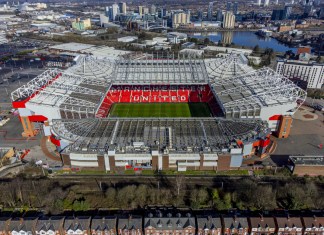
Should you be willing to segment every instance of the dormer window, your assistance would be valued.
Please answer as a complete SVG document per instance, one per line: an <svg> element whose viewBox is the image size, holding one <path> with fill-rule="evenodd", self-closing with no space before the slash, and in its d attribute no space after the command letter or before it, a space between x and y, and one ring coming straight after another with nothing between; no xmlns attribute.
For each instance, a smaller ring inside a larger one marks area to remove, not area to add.
<svg viewBox="0 0 324 235"><path fill-rule="evenodd" d="M160 229L162 226L161 220L159 220L157 224L157 225Z"/></svg>

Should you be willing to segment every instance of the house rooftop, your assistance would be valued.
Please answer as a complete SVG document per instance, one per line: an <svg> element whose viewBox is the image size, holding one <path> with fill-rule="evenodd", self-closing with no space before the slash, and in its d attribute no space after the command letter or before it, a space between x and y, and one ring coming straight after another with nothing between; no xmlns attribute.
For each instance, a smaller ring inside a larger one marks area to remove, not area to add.
<svg viewBox="0 0 324 235"><path fill-rule="evenodd" d="M225 228L234 229L241 229L248 228L249 226L248 222L247 217L230 216L231 217L228 216L224 217L223 218L224 222L224 226Z"/></svg>
<svg viewBox="0 0 324 235"><path fill-rule="evenodd" d="M276 226L274 217L256 216L258 217L250 217L251 227L254 228L271 228L275 228Z"/></svg>
<svg viewBox="0 0 324 235"><path fill-rule="evenodd" d="M91 229L97 231L103 231L108 230L115 229L116 225L117 217L115 216L97 216L93 218L91 224Z"/></svg>
<svg viewBox="0 0 324 235"><path fill-rule="evenodd" d="M287 216L289 217L276 217L278 228L292 228L296 227L297 228L301 228L303 227L302 222L300 217L291 217Z"/></svg>

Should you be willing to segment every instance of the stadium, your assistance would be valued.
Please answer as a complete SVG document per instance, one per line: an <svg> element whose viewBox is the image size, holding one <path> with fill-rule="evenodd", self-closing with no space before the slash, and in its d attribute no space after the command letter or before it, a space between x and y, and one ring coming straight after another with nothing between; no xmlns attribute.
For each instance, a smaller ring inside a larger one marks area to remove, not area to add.
<svg viewBox="0 0 324 235"><path fill-rule="evenodd" d="M180 171L193 170L228 170L240 167L244 157L255 155L261 156L265 154L270 144L269 136L272 131L284 138L290 128L291 116L306 98L306 93L287 79L268 68L255 70L247 65L243 55L232 54L225 58L205 59L187 57L155 59L151 56L147 55L139 59L123 58L99 58L88 55L76 56L74 65L66 70L49 69L12 93L13 107L18 109L24 131L23 136L33 136L40 131L54 143L61 154L64 166L74 168L88 168L109 171L131 169L176 170Z"/></svg>

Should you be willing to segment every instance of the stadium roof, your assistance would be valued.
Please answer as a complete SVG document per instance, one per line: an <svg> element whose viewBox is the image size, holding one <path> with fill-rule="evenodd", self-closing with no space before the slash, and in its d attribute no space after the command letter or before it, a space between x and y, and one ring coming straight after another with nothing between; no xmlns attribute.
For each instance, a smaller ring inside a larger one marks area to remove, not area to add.
<svg viewBox="0 0 324 235"><path fill-rule="evenodd" d="M29 103L45 106L51 106L60 107L61 110L81 113L90 114L95 112L101 98L109 85L105 80L96 79L96 77L89 76L89 77L72 74L56 69L52 69L46 71L13 92L12 93L12 100L16 100L20 99L23 100L30 97Z"/></svg>
<svg viewBox="0 0 324 235"><path fill-rule="evenodd" d="M55 120L54 119L52 125L53 131L56 135L73 143L66 150L67 152L71 151L104 152L111 150L121 153L142 152L149 152L154 149L162 151L167 150L170 152L198 152L202 151L211 152L220 152L222 149L236 146L236 140L240 139L245 143L251 142L259 137L263 137L268 134L267 124L259 120L229 120L214 118L113 118L106 118L102 119Z"/></svg>
<svg viewBox="0 0 324 235"><path fill-rule="evenodd" d="M202 84L208 83L208 77L205 65L203 60L199 59L168 59L154 60L145 58L141 60L129 60L125 59L117 61L116 71L116 75L113 82L115 84L183 84Z"/></svg>
<svg viewBox="0 0 324 235"><path fill-rule="evenodd" d="M181 59L169 59L157 60L149 59L145 56L140 59L117 59L99 58L81 55L76 60L76 65L64 71L56 69L49 69L12 93L12 100L23 99L31 96L29 102L42 105L59 107L64 113L63 118L93 117L107 90L113 84L203 84L210 83L213 91L225 115L230 118L251 117L258 117L262 107L291 103L305 99L306 93L287 79L268 68L254 70L245 64L240 55L231 55L225 58L213 59L206 60L185 58ZM72 113L77 112L77 117Z"/></svg>
<svg viewBox="0 0 324 235"><path fill-rule="evenodd" d="M221 80L227 78L245 74L249 72L253 71L253 68L246 65L245 61L242 57L244 56L242 55L230 54L230 55L224 58L210 59L206 59L205 62L209 78L211 81L217 79Z"/></svg>
<svg viewBox="0 0 324 235"><path fill-rule="evenodd" d="M267 107L276 105L280 105L288 103L296 103L299 99L304 100L306 96L306 92L297 86L288 79L277 73L269 68L264 68L259 70L255 70L239 76L217 79L211 82L211 86L215 92L223 108L223 110L227 117L240 117L234 115L240 113L245 112L242 116L258 116L262 107Z"/></svg>

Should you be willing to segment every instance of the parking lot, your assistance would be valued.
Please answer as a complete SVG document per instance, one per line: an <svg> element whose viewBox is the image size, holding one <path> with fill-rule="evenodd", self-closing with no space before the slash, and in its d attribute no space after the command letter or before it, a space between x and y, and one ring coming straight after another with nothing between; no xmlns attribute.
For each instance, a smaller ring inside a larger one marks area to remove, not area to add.
<svg viewBox="0 0 324 235"><path fill-rule="evenodd" d="M319 147L320 144L324 144L324 116L322 111L316 111L313 113L314 109L304 106L302 106L300 110L298 110L294 116L290 136L285 139L276 139L277 145L276 149L271 156L272 160L279 165L285 164L288 156L291 155L324 155L324 149ZM304 117L306 115L313 116L313 118L301 118L303 114Z"/></svg>

